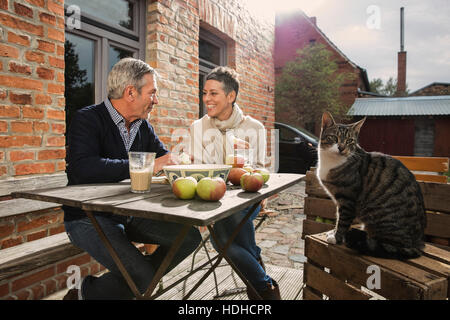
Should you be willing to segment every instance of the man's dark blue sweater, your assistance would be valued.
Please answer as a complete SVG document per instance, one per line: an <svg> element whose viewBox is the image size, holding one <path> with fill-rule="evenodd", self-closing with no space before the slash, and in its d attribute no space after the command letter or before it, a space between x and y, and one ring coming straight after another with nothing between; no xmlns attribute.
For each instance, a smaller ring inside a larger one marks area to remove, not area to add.
<svg viewBox="0 0 450 320"><path fill-rule="evenodd" d="M71 122L67 137L68 141L67 156L67 166L68 185L96 183L113 183L130 178L129 171L128 154L118 128L113 121L104 103L89 106L77 111ZM156 135L152 126L148 121L143 121L129 151L138 151L155 152L157 157L165 155L168 151ZM65 222L86 217L85 213L80 209L63 205Z"/></svg>

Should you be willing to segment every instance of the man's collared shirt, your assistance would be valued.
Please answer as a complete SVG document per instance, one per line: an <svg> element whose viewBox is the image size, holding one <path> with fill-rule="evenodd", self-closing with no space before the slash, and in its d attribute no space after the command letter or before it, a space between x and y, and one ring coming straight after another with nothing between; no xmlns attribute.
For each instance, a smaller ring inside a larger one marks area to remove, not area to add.
<svg viewBox="0 0 450 320"><path fill-rule="evenodd" d="M127 152L129 152L141 124L143 120L139 119L133 122L130 127L129 133L125 125L125 120L122 116L112 105L109 99L106 99L104 102L109 113L113 121L119 130L121 136L125 146Z"/></svg>

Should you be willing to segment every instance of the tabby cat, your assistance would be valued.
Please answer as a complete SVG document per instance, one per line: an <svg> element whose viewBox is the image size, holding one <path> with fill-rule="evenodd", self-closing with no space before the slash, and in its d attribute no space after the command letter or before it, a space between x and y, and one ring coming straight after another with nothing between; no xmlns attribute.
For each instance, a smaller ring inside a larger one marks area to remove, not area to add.
<svg viewBox="0 0 450 320"><path fill-rule="evenodd" d="M322 127L319 146L319 159L317 173L320 183L331 197L337 206L337 221L335 229L327 233L327 242L333 244L345 242L347 246L358 251L363 254L388 258L406 259L421 256L424 243L424 231L426 224L426 218L421 190L413 175L400 161L382 153L372 152L367 152L358 145L358 136L365 119L349 125L336 124L330 113L325 112L322 117ZM364 223L364 231L349 228L355 217Z"/></svg>

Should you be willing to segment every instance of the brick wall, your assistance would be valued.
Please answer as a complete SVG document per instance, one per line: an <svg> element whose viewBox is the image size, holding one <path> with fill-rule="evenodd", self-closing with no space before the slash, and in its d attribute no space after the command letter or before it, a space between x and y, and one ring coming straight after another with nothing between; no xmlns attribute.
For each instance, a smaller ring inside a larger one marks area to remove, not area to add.
<svg viewBox="0 0 450 320"><path fill-rule="evenodd" d="M20 177L39 174L49 174L65 170L65 141L64 80L64 16L63 1L53 0L28 0L24 1L0 0L0 180L9 177Z"/></svg>
<svg viewBox="0 0 450 320"><path fill-rule="evenodd" d="M152 112L152 121L162 141L172 147L179 141L170 135L176 128L188 128L192 122L199 118L199 74L198 43L200 26L227 42L227 64L235 69L240 74L241 86L237 102L242 107L244 112L263 122L267 129L272 129L275 120L274 103L274 70L272 57L274 37L274 20L265 21L253 16L241 1L217 0L170 0L150 1L148 9L147 60L162 76L159 85L159 104Z"/></svg>
<svg viewBox="0 0 450 320"><path fill-rule="evenodd" d="M448 83L433 83L429 85L410 94L410 96L431 96L446 95L450 95L450 84Z"/></svg>

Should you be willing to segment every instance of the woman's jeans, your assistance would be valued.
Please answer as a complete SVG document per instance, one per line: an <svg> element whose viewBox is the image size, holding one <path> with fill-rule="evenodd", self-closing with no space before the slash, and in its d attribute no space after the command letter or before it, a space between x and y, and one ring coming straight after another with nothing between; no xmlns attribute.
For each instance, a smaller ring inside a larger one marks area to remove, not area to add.
<svg viewBox="0 0 450 320"><path fill-rule="evenodd" d="M268 288L268 284L272 284L271 278L266 273L257 260L260 256L261 250L256 244L255 237L255 231L253 221L259 213L262 207L258 206L254 213L246 222L230 246L228 247L227 254L231 260L258 292L260 292ZM224 246L236 228L252 207L249 207L245 209L219 221L214 224L214 230L222 248ZM213 247L217 250L217 244L212 240Z"/></svg>
<svg viewBox="0 0 450 320"><path fill-rule="evenodd" d="M146 290L182 227L180 224L135 217L129 217L126 222L121 222L112 216L95 216L98 222L107 237L142 295ZM88 217L82 219L65 222L66 231L72 243L89 253L96 260L110 271L99 277L88 276L83 281L81 287L82 298L87 300L94 299L132 299L134 295L113 260ZM192 227L189 231L167 270L166 273L176 266L196 249L202 239L198 230ZM140 243L155 244L159 245L158 249L151 255L144 256L132 243L132 241Z"/></svg>

